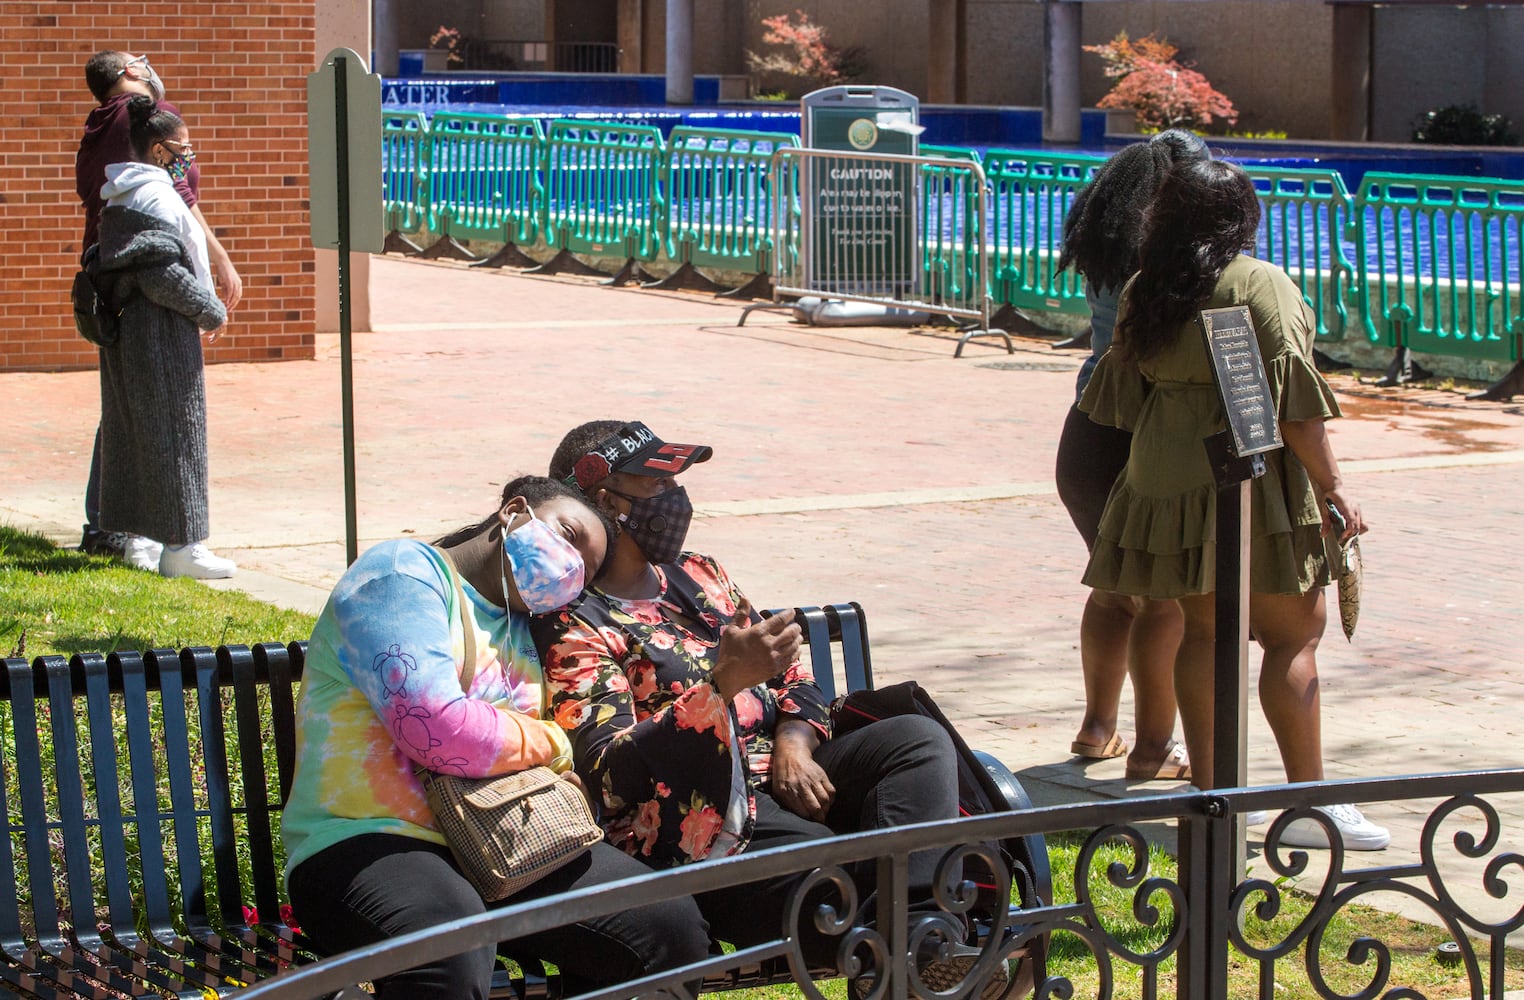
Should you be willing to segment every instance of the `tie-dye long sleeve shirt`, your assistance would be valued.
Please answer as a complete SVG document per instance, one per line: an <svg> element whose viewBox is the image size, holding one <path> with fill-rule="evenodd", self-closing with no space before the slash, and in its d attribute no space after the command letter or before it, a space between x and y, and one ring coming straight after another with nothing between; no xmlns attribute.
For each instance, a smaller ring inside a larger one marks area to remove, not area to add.
<svg viewBox="0 0 1524 1000"><path fill-rule="evenodd" d="M507 773L569 757L570 747L560 727L542 721L543 684L539 660L524 617L491 603L463 581L463 591L476 632L477 664L469 694L461 690L465 644L453 573L437 550L416 540L381 542L364 553L342 576L317 622L309 644L296 712L296 765L292 791L281 822L289 872L301 862L346 839L367 833L390 833L443 844L415 771L417 767L472 777Z"/></svg>

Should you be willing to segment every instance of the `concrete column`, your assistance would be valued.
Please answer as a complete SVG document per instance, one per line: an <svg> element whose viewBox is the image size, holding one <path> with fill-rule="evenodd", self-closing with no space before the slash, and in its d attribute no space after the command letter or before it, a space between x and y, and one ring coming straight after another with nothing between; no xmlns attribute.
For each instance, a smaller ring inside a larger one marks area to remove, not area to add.
<svg viewBox="0 0 1524 1000"><path fill-rule="evenodd" d="M375 63L371 68L384 76L392 76L398 72L398 51L400 43L399 21L404 0L374 0L373 12L367 11L373 19L374 31ZM326 15L333 21L347 21L345 14L352 5L350 0L335 0L332 11L327 3L317 4L319 22ZM320 41L317 55L322 56L333 47L349 42L341 42L325 47ZM368 40L363 48L356 48L365 58L370 59L371 44ZM370 38L370 24L365 24L365 38Z"/></svg>
<svg viewBox="0 0 1524 1000"><path fill-rule="evenodd" d="M665 70L666 103L678 105L692 105L694 93L693 64L693 0L666 0L666 47Z"/></svg>
<svg viewBox="0 0 1524 1000"><path fill-rule="evenodd" d="M314 60L320 59L334 48L348 47L368 58L371 48L371 0L326 0L316 5ZM338 269L338 251L314 249L315 263L315 333L338 333L340 324ZM369 295L370 255L352 252L350 256L351 331L367 331L372 330ZM380 18L383 6L390 7L388 0L375 0L376 16ZM394 73L396 69L396 48L394 44L391 53Z"/></svg>
<svg viewBox="0 0 1524 1000"><path fill-rule="evenodd" d="M967 103L969 70L968 63L968 21L969 17L967 0L956 0L955 41L954 101L960 104Z"/></svg>
<svg viewBox="0 0 1524 1000"><path fill-rule="evenodd" d="M958 4L949 0L928 0L928 54L926 103L947 104L954 103L957 98L958 60Z"/></svg>
<svg viewBox="0 0 1524 1000"><path fill-rule="evenodd" d="M629 74L644 72L643 59L644 0L617 0L617 39L619 47L619 72Z"/></svg>
<svg viewBox="0 0 1524 1000"><path fill-rule="evenodd" d="M546 61L546 68L551 71L561 70L557 56L557 17L556 0L545 0L542 6L543 14L543 37L547 44Z"/></svg>
<svg viewBox="0 0 1524 1000"><path fill-rule="evenodd" d="M1046 0L1044 11L1043 138L1049 142L1078 143L1081 137L1080 67L1082 4L1074 0Z"/></svg>
<svg viewBox="0 0 1524 1000"><path fill-rule="evenodd" d="M1332 54L1330 128L1329 138L1338 141L1368 141L1371 137L1371 105L1373 8L1366 5L1335 5L1332 9Z"/></svg>

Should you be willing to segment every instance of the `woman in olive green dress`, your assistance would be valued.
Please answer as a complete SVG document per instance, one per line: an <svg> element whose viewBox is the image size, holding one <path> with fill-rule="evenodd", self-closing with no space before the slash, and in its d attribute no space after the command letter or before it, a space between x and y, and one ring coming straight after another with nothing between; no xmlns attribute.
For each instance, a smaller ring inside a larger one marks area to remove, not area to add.
<svg viewBox="0 0 1524 1000"><path fill-rule="evenodd" d="M1335 397L1312 363L1313 318L1296 285L1281 269L1243 253L1253 247L1261 209L1252 183L1240 168L1217 160L1179 165L1164 180L1149 211L1140 253L1141 269L1122 290L1115 340L1079 403L1094 421L1134 432L1128 463L1111 491L1083 582L1092 587L1131 595L1176 599L1184 612L1185 635L1176 659L1175 686L1197 786L1214 788L1212 734L1215 621L1215 481L1201 441L1225 426L1198 317L1202 309L1248 305L1286 448L1266 454L1267 474L1252 481L1249 617L1253 633L1264 650L1258 693L1291 782L1324 779L1316 650L1326 624L1324 588L1330 581L1331 504L1345 520L1343 539L1367 531L1368 524L1345 488L1325 431L1325 421L1340 415ZM1324 808L1349 849L1380 849L1390 838L1350 805ZM1306 819L1293 825L1281 842L1325 847L1324 828Z"/></svg>

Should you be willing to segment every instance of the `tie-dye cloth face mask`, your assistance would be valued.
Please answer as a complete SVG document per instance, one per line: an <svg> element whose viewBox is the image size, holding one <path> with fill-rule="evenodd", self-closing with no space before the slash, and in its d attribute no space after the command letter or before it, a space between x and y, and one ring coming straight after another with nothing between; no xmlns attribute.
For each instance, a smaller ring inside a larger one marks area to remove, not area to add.
<svg viewBox="0 0 1524 1000"><path fill-rule="evenodd" d="M536 517L530 508L529 519L503 536L503 554L500 572L505 600L509 594L508 579L510 574L516 591L529 613L542 614L567 605L582 592L585 581L585 565L580 553L569 541Z"/></svg>

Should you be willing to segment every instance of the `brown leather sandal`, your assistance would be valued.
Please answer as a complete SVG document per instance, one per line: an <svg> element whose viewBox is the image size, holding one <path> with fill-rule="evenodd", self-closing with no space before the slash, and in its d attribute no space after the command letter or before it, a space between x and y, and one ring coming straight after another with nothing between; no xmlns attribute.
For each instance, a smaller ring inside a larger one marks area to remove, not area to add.
<svg viewBox="0 0 1524 1000"><path fill-rule="evenodd" d="M1126 742L1114 731L1104 744L1095 744L1078 741L1071 742L1071 753L1077 756L1092 759L1111 759L1125 755L1128 751Z"/></svg>
<svg viewBox="0 0 1524 1000"><path fill-rule="evenodd" d="M1163 761L1155 768L1139 768L1129 765L1125 772L1127 780L1145 781L1152 780L1189 780L1191 776L1191 769L1185 745L1177 741L1172 741Z"/></svg>

